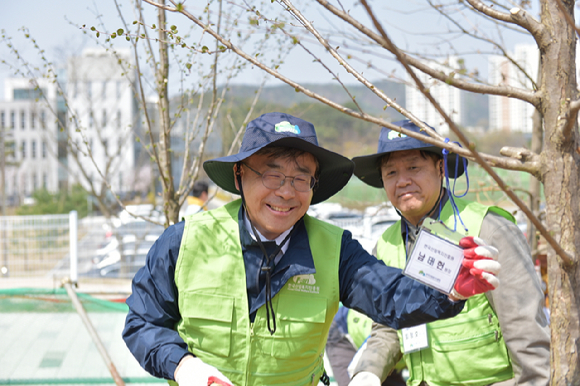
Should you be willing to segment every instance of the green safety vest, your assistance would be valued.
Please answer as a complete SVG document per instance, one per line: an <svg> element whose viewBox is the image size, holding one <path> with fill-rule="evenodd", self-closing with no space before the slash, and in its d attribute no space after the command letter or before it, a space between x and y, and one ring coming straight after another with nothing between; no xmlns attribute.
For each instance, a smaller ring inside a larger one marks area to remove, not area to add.
<svg viewBox="0 0 580 386"><path fill-rule="evenodd" d="M427 328L429 347L416 352L404 355L409 371L408 386L416 386L425 381L431 386L458 385L470 385L475 386L486 385L513 378L513 371L496 313L492 308L484 293L469 298L460 314L452 318L428 323ZM403 269L406 262L405 244L401 232L401 221L399 221L384 232L377 244L377 256L388 265ZM467 235L479 236L482 221L488 211L493 211L514 222L513 216L501 208L484 206L478 203L456 198L455 200L464 223L468 230ZM441 212L440 220L453 229L454 223L453 209L448 201ZM402 351L402 336L399 330L399 336ZM462 226L457 218L458 228Z"/></svg>
<svg viewBox="0 0 580 386"><path fill-rule="evenodd" d="M176 329L187 344L189 351L206 363L216 367L237 386L252 385L317 385L324 370L323 355L330 325L339 307L339 283L338 276L342 229L307 216L304 220L317 273L291 277L273 299L277 328L275 334L271 335L267 328L266 310L264 306L258 309L254 322L250 323L244 262L240 242L238 217L241 201L237 200L217 209L187 217L175 273L175 281L178 291L179 310L182 318L176 325Z"/></svg>

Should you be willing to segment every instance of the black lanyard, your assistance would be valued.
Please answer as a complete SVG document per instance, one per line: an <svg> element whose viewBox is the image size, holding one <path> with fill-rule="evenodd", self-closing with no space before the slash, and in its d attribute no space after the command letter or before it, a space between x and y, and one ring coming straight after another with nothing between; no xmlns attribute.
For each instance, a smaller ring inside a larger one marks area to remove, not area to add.
<svg viewBox="0 0 580 386"><path fill-rule="evenodd" d="M266 261L262 264L261 271L266 273L266 298L265 303L267 315L267 323L268 329L272 336L276 330L276 321L272 301L271 281L271 277L274 266L272 263L278 254L297 228L296 224L294 227L277 247L273 253L269 255L268 254L265 247L260 238L250 218L248 218L253 233ZM272 328L270 324L270 319L272 319Z"/></svg>
<svg viewBox="0 0 580 386"><path fill-rule="evenodd" d="M265 267L262 263L261 271L265 272L266 276L266 301L265 301L267 316L267 324L269 332L273 335L276 330L276 320L272 302L271 277L274 266L271 264L286 243L297 228L297 223L271 255L268 254L250 218L248 217L252 231L261 250L266 261ZM241 175L237 173L237 178L242 201L246 215L249 216L247 209L245 205L245 200L242 187ZM271 318L273 327L271 328L270 320Z"/></svg>

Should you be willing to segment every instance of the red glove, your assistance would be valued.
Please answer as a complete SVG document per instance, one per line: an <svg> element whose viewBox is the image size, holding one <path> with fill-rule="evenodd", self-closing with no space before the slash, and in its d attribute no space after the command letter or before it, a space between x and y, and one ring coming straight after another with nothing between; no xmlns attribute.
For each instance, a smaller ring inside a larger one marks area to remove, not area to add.
<svg viewBox="0 0 580 386"><path fill-rule="evenodd" d="M228 386L232 386L231 384L218 378L219 377L211 376L208 379L208 386L215 385Z"/></svg>
<svg viewBox="0 0 580 386"><path fill-rule="evenodd" d="M492 246L488 246L481 238L470 236L461 239L459 244L464 250L464 260L451 295L460 299L465 299L471 296L493 290L499 286L499 280L496 276L502 266L497 262L498 250Z"/></svg>

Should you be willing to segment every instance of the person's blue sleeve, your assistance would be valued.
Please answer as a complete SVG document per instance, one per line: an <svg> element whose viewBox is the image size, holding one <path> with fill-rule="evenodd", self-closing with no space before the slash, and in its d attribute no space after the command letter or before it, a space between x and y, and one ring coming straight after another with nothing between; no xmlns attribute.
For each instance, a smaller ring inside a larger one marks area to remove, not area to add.
<svg viewBox="0 0 580 386"><path fill-rule="evenodd" d="M353 240L349 231L344 231L342 239L339 271L340 293L340 299L345 306L356 310L368 316L375 321L393 328L399 329L457 315L463 309L464 301L454 302L450 300L448 296L403 275L401 270L393 267L389 267L366 252L357 240Z"/></svg>
<svg viewBox="0 0 580 386"><path fill-rule="evenodd" d="M336 314L334 318L334 322L335 322L337 327L341 332L343 334L347 334L348 332L348 323L347 319L349 310L348 307L340 307Z"/></svg>
<svg viewBox="0 0 580 386"><path fill-rule="evenodd" d="M174 275L185 222L181 222L168 228L153 245L148 253L145 266L140 269L135 276L132 283L132 294L127 300L129 311L123 333L123 337L129 349L143 368L154 376L172 380L178 363L188 352L186 344L174 329L175 324L181 319L178 307L178 295L174 280Z"/></svg>

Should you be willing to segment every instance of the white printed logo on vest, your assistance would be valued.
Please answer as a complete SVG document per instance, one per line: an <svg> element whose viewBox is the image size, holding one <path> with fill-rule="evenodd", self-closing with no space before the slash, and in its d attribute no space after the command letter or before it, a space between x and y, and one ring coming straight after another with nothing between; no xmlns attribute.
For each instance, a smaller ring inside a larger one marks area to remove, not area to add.
<svg viewBox="0 0 580 386"><path fill-rule="evenodd" d="M321 287L315 286L316 280L313 274L307 274L303 275L298 275L294 276L288 284L288 290L302 292L319 294L320 288Z"/></svg>

